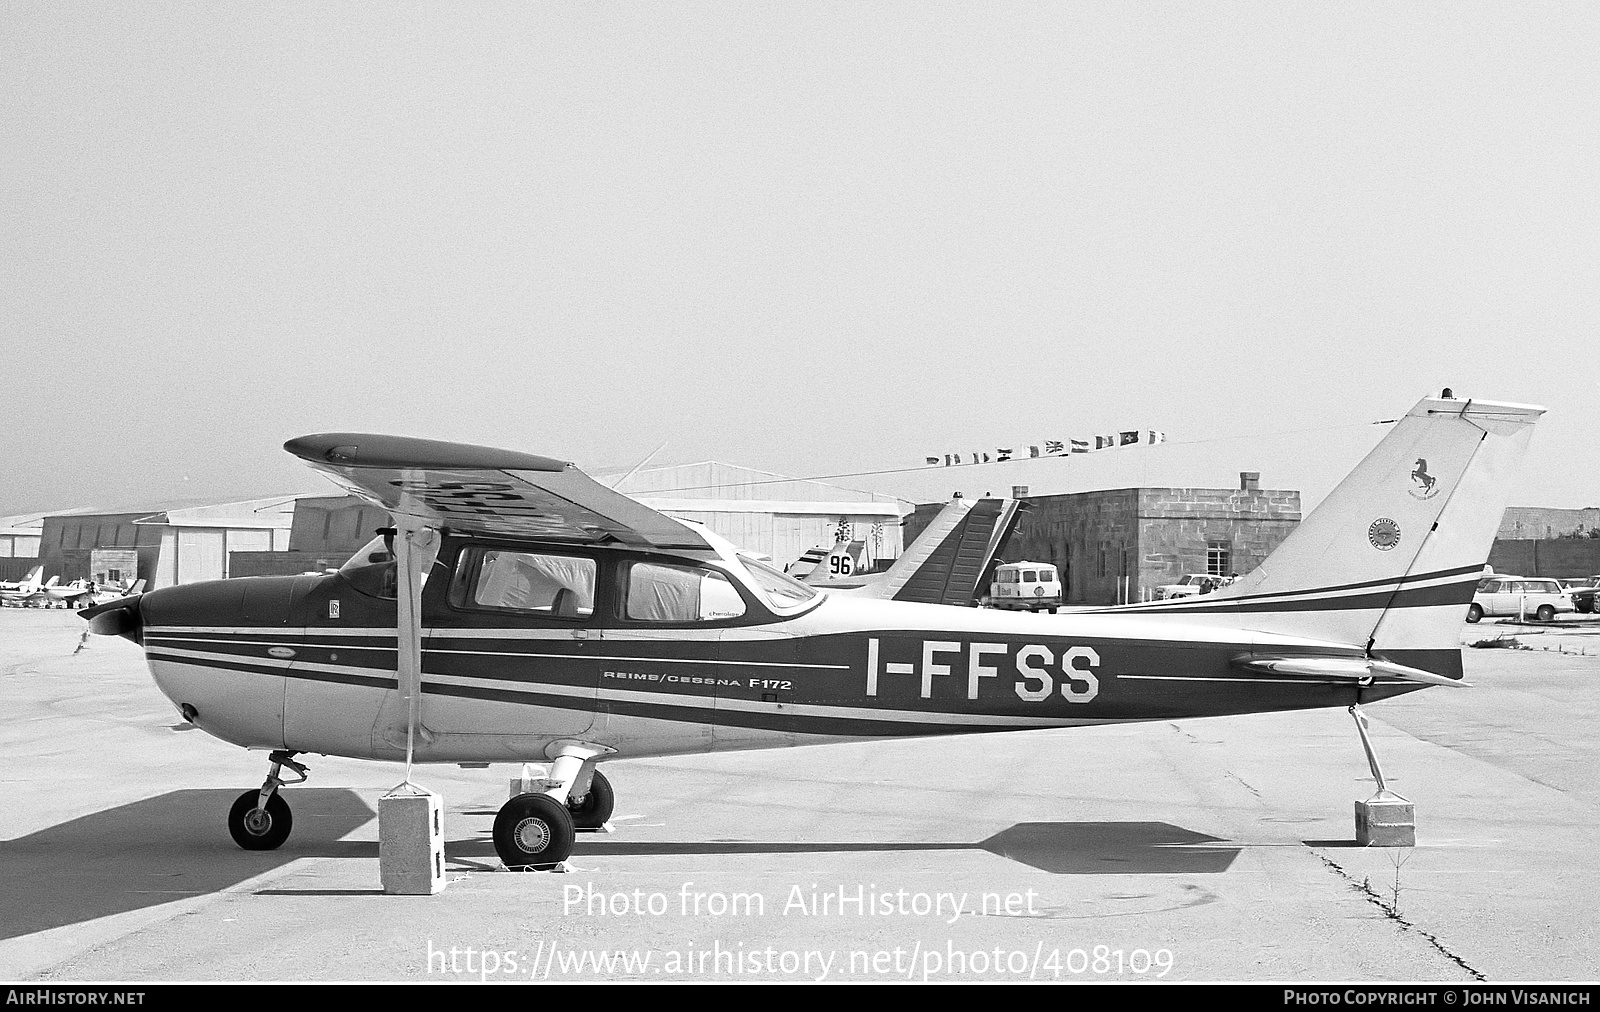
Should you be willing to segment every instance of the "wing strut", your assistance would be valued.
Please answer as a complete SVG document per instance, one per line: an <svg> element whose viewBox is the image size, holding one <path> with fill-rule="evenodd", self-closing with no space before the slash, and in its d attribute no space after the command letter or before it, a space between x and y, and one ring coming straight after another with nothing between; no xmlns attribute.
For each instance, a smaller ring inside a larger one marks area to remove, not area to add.
<svg viewBox="0 0 1600 1012"><path fill-rule="evenodd" d="M423 553L438 533L413 517L396 515L397 528L395 542L397 589L397 680L407 704L407 735L405 784L411 785L411 779L416 731L421 721L421 611L420 606L421 574L418 560L427 556Z"/></svg>
<svg viewBox="0 0 1600 1012"><path fill-rule="evenodd" d="M396 664L397 685L406 703L406 769L404 782L379 799L379 866L385 893L432 894L444 889L443 846L443 805L441 796L411 782L415 741L422 717L421 642L421 573L419 563L427 558L423 552L439 534L421 520L404 513L396 513L397 528L394 543L396 562L397 647Z"/></svg>

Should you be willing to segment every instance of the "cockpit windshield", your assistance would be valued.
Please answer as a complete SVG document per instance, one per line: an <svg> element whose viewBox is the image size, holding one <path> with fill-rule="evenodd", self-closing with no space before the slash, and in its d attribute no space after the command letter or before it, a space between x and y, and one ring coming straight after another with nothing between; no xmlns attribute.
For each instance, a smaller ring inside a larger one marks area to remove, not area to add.
<svg viewBox="0 0 1600 1012"><path fill-rule="evenodd" d="M818 593L815 589L775 569L747 557L740 557L740 561L756 585L776 609L787 610L806 603L817 597Z"/></svg>
<svg viewBox="0 0 1600 1012"><path fill-rule="evenodd" d="M385 535L379 535L367 543L339 568L339 572L363 591L384 598L393 598L395 594L394 566L395 557L387 548ZM415 555L415 563L424 587L436 559L440 542L438 532L430 532L431 536Z"/></svg>
<svg viewBox="0 0 1600 1012"><path fill-rule="evenodd" d="M370 565L384 564L394 562L394 557L387 551L384 535L379 535L371 540L347 560L340 568L340 573L347 573L352 570Z"/></svg>

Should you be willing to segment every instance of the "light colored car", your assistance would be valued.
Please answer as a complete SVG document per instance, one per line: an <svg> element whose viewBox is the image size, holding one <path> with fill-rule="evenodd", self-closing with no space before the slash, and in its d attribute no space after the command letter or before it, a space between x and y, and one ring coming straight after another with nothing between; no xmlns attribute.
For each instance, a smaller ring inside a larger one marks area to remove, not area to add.
<svg viewBox="0 0 1600 1012"><path fill-rule="evenodd" d="M1524 616L1547 622L1553 620L1558 613L1575 611L1571 593L1563 590L1556 579L1498 575L1481 580L1467 612L1467 622L1475 623L1485 616Z"/></svg>
<svg viewBox="0 0 1600 1012"><path fill-rule="evenodd" d="M1203 574L1187 574L1174 584L1157 586L1155 590L1155 600L1161 600L1185 597L1206 593L1232 582L1230 578Z"/></svg>

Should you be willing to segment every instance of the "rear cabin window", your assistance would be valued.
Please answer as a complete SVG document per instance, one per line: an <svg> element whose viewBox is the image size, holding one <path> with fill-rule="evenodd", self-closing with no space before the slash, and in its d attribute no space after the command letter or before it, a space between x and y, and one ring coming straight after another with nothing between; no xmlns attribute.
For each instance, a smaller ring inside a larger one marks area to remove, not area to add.
<svg viewBox="0 0 1600 1012"><path fill-rule="evenodd" d="M591 616L594 610L596 563L589 558L506 550L489 550L482 552L479 565L463 570L471 588L457 587L458 602L478 607L544 614L558 618L579 618Z"/></svg>
<svg viewBox="0 0 1600 1012"><path fill-rule="evenodd" d="M624 616L631 621L668 623L703 622L735 618L745 614L745 603L728 579L715 571L700 568L639 562L629 566L625 583Z"/></svg>
<svg viewBox="0 0 1600 1012"><path fill-rule="evenodd" d="M1022 576L1022 581L1026 583L1031 583L1038 582L1038 575L1036 571L1030 571L1023 571Z"/></svg>

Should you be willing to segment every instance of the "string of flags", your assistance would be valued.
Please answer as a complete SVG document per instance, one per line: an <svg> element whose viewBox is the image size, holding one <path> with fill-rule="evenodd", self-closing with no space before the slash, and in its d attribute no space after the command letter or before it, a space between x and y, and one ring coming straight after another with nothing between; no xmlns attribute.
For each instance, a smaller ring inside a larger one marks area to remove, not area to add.
<svg viewBox="0 0 1600 1012"><path fill-rule="evenodd" d="M996 448L992 453L980 450L965 456L959 453L925 456L926 466L948 466L1000 462L1019 459L1059 456L1096 451L1130 445L1153 445L1166 441L1166 432L1154 430L1128 430L1107 434L1097 434L1087 439L1045 440L1041 443L1027 446L1026 458L1021 457L1015 447Z"/></svg>

